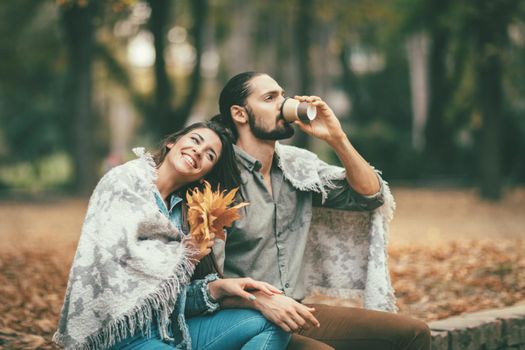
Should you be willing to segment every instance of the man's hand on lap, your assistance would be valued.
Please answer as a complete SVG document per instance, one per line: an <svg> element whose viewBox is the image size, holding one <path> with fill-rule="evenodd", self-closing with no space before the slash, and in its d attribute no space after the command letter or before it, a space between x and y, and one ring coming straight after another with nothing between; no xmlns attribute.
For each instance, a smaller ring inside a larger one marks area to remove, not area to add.
<svg viewBox="0 0 525 350"><path fill-rule="evenodd" d="M320 324L313 314L315 309L304 305L285 295L277 295L269 296L260 292L256 293L257 299L254 303L254 307L259 311L270 321L274 323L287 332L295 332L301 329L308 329L312 327L319 327Z"/></svg>

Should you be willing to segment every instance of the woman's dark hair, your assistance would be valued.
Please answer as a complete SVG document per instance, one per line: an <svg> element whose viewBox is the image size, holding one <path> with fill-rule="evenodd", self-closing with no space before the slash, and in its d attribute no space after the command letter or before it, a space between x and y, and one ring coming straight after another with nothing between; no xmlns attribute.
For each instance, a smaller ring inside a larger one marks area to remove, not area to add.
<svg viewBox="0 0 525 350"><path fill-rule="evenodd" d="M215 132L218 136L222 144L221 151L216 164L208 174L203 178L211 184L214 190L220 185L221 190L229 190L239 186L241 182L238 168L236 164L235 155L233 148L233 138L230 131L219 123L211 121L201 122L192 124L166 137L161 143L158 151L152 156L158 168L163 162L170 149L167 144L174 144L183 136L195 129L202 128L207 128ZM190 184L179 190L182 194L189 188L199 187L199 182Z"/></svg>
<svg viewBox="0 0 525 350"><path fill-rule="evenodd" d="M251 79L257 76L263 75L263 73L253 72L243 72L232 77L226 84L220 93L219 104L220 115L215 116L212 120L221 124L231 130L235 143L238 138L238 133L232 118L230 110L231 106L235 105L244 106L247 98L252 92L250 84Z"/></svg>

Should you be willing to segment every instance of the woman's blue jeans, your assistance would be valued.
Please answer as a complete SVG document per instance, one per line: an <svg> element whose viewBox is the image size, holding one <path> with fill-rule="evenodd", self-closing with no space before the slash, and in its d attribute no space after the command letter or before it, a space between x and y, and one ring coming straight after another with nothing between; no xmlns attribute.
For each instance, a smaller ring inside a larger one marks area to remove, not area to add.
<svg viewBox="0 0 525 350"><path fill-rule="evenodd" d="M226 309L210 315L195 317L186 320L191 338L193 350L233 350L237 349L248 350L280 350L285 349L290 339L290 334L283 331L266 319L258 311L247 309ZM160 339L158 329L154 328L150 336L138 335L127 339L115 345L112 349L127 350L164 350L174 348Z"/></svg>

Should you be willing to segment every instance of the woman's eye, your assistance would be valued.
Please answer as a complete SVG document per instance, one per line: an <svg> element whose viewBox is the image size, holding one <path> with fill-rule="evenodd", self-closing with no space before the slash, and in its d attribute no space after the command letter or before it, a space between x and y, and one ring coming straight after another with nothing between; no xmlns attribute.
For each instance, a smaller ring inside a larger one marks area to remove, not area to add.
<svg viewBox="0 0 525 350"><path fill-rule="evenodd" d="M210 153L208 153L209 160L212 161L214 160L214 155Z"/></svg>
<svg viewBox="0 0 525 350"><path fill-rule="evenodd" d="M199 140L195 137L191 137L191 138L195 143L199 144Z"/></svg>
<svg viewBox="0 0 525 350"><path fill-rule="evenodd" d="M271 96L268 96L264 99L268 101L269 101L273 99L273 96L269 95Z"/></svg>

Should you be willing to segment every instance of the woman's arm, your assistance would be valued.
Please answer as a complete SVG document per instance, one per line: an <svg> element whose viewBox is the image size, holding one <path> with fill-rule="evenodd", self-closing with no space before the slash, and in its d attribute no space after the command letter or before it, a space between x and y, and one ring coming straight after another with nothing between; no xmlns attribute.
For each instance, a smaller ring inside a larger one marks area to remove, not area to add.
<svg viewBox="0 0 525 350"><path fill-rule="evenodd" d="M219 300L225 297L232 296L236 296L253 301L256 299L255 295L248 292L257 290L269 296L277 294L282 294L282 291L270 284L265 282L253 280L252 278L228 278L226 279L219 279L210 283L208 286L210 296L215 300Z"/></svg>
<svg viewBox="0 0 525 350"><path fill-rule="evenodd" d="M218 279L217 274L211 274L202 279L193 281L186 287L186 295L185 316L191 317L207 313L211 313L215 311L219 308L219 301L225 297L233 296L252 301L257 299L251 292L256 290L266 295L270 296L283 293L273 286L267 283L254 280L250 278L236 278Z"/></svg>

